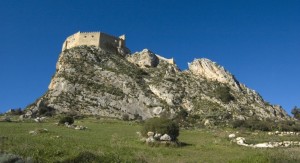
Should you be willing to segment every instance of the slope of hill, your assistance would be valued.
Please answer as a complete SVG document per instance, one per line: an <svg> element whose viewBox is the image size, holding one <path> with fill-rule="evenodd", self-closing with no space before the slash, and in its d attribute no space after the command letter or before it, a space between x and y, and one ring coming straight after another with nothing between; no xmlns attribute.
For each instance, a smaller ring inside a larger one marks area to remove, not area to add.
<svg viewBox="0 0 300 163"><path fill-rule="evenodd" d="M35 102L27 107L26 117L31 117L61 113L69 113L85 115L96 115L121 118L123 114L128 114L130 118L135 118L140 117L144 119L156 116L164 116L173 117L181 110L185 110L199 122L203 122L208 120L222 123L232 119L246 119L250 117L255 117L259 119L271 119L280 120L289 118L286 112L279 106L271 105L263 100L259 94L237 81L233 75L227 71L221 66L207 59L196 59L191 63L189 63L189 69L184 71L179 69L172 59L166 59L146 49L140 52L125 56L98 48L85 46L79 46L63 51L60 55L56 67L56 72L52 79L47 92Z"/></svg>

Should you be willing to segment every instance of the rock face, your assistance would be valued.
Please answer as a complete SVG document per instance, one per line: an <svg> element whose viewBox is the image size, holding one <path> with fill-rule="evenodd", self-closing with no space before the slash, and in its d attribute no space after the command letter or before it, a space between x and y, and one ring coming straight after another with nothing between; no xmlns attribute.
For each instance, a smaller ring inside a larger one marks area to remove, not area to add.
<svg viewBox="0 0 300 163"><path fill-rule="evenodd" d="M143 50L143 51L139 53L135 53L131 55L127 58L130 62L138 65L138 66L143 68L148 67L156 67L158 65L159 61L158 57L152 52L150 50L146 49Z"/></svg>
<svg viewBox="0 0 300 163"><path fill-rule="evenodd" d="M197 76L200 76L209 80L215 80L219 82L227 84L238 90L239 90L239 84L232 74L225 70L224 67L223 67L208 59L204 58L200 59L196 59L191 63L188 64L189 68L190 71Z"/></svg>
<svg viewBox="0 0 300 163"><path fill-rule="evenodd" d="M121 118L123 114L128 114L130 119L138 116L144 119L162 115L172 117L176 115L179 110L185 109L191 115L201 117L196 120L202 123L208 121L214 124L226 122L231 119L246 119L250 117L256 117L260 119L264 119L269 118L277 120L285 119L289 118L285 111L280 107L271 105L264 101L261 96L254 91L241 84L228 72L222 67L207 59L198 59L189 64L189 69L184 71L180 71L173 59L166 59L148 50L144 50L125 57L121 55L95 47L79 46L63 51L60 55L56 67L56 72L52 79L47 92L35 102L27 107L27 113L23 116L32 117L50 114L69 113L88 115L97 115Z"/></svg>

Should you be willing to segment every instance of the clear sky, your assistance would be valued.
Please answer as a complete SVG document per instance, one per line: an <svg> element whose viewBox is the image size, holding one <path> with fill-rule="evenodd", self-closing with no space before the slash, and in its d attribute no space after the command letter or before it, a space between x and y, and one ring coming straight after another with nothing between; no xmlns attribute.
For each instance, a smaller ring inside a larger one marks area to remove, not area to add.
<svg viewBox="0 0 300 163"><path fill-rule="evenodd" d="M20 0L1 0L0 9L0 29L1 33L0 42L0 113L12 108L23 108L44 94L47 89L51 79L55 72L55 67L61 48L62 44L66 37L78 31L100 31L114 35L127 34L127 46L134 52L147 48L158 54L167 57L173 57L181 69L187 69L187 62L191 62L195 58L208 58L218 63L234 74L240 82L257 91L268 101L273 104L281 104L288 112L296 105L300 107L300 64L300 0L163 0Z"/></svg>

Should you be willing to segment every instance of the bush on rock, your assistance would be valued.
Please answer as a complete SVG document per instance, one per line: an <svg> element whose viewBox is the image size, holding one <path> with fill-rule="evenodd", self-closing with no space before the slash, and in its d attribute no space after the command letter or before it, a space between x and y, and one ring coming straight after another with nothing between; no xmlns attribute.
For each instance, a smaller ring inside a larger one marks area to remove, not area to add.
<svg viewBox="0 0 300 163"><path fill-rule="evenodd" d="M179 127L176 123L169 119L165 118L159 118L155 117L157 118L152 118L145 121L142 131L142 135L146 137L148 132L154 132L155 134L159 134L163 135L166 134L170 136L171 137L171 141L175 141L179 135Z"/></svg>

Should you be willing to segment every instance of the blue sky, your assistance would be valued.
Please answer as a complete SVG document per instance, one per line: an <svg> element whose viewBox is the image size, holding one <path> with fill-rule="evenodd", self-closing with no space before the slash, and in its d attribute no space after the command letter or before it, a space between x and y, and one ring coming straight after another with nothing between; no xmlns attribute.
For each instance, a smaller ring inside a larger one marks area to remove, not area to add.
<svg viewBox="0 0 300 163"><path fill-rule="evenodd" d="M257 91L268 101L273 104L281 104L288 112L296 105L300 107L300 72L300 1L296 0L200 0L108 0L43 0L2 0L0 7L1 34L0 45L0 113L12 108L23 108L44 94L55 71L55 65L63 42L66 37L78 31L101 31L117 36L125 33L127 37L127 46L134 52L147 48L158 54L167 57L174 57L180 69L187 69L187 62L191 62L195 58L208 58L218 63L234 74L240 82Z"/></svg>

